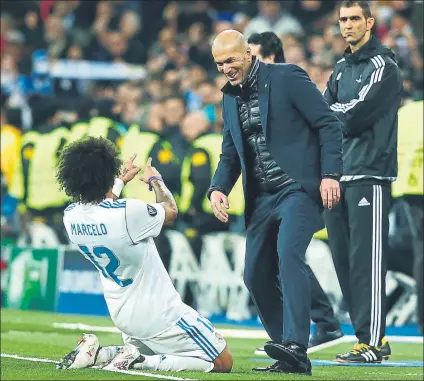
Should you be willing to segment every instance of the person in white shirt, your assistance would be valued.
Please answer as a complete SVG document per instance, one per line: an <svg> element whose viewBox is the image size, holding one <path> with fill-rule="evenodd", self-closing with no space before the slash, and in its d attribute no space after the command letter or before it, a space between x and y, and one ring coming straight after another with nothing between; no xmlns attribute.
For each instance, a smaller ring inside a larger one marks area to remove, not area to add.
<svg viewBox="0 0 424 381"><path fill-rule="evenodd" d="M279 1L271 0L262 0L257 2L259 12L257 16L251 19L251 20L246 26L243 33L247 38L256 33L260 33L268 31L272 31L279 37L290 35L301 36L303 35L303 29L298 20L291 15L285 10L281 9L281 4Z"/></svg>
<svg viewBox="0 0 424 381"><path fill-rule="evenodd" d="M135 154L122 168L118 150L110 141L100 138L86 137L68 145L61 151L56 178L59 185L74 202L65 209L63 221L70 240L78 249L99 271L105 298L112 321L122 334L124 346L101 347L95 334L85 334L75 349L63 358L58 365L58 369L72 369L99 366L109 370L143 369L148 370L173 371L194 370L208 372L230 372L233 364L232 356L224 339L210 322L196 311L182 302L158 254L153 238L159 235L163 225L172 222L177 217L178 211L174 198L164 183L160 174L151 164L150 157L141 178L156 193L156 203L149 204L135 199L118 199L123 187L139 173L140 168L134 165Z"/></svg>

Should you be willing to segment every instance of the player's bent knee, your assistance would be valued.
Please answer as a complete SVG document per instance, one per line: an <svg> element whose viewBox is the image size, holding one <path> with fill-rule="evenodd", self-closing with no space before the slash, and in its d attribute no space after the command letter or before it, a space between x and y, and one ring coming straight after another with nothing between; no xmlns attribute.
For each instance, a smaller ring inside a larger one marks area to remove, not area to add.
<svg viewBox="0 0 424 381"><path fill-rule="evenodd" d="M226 373L227 373L231 372L233 364L233 358L231 353L228 348L227 346L222 353L214 360L214 367L213 372Z"/></svg>

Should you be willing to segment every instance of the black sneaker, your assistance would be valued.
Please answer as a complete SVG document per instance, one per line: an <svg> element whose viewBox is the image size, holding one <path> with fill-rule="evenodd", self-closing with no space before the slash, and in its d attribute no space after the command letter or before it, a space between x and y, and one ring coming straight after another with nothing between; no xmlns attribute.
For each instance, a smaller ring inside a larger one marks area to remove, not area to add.
<svg viewBox="0 0 424 381"><path fill-rule="evenodd" d="M341 329L338 329L334 331L325 332L327 331L317 331L311 336L309 341L308 348L311 348L316 346L322 344L336 340L344 336L343 331L342 333Z"/></svg>
<svg viewBox="0 0 424 381"><path fill-rule="evenodd" d="M296 373L304 373L310 371L310 363L307 356L306 348L295 343L289 342L278 343L271 341L265 344L264 348L269 357L287 364L292 366L302 371Z"/></svg>
<svg viewBox="0 0 424 381"><path fill-rule="evenodd" d="M360 343L359 344L355 344L353 350L349 352L344 354L340 354L336 356L336 362L347 363L382 363L382 354L380 348L370 346L366 344Z"/></svg>
<svg viewBox="0 0 424 381"><path fill-rule="evenodd" d="M272 365L267 367L258 367L251 369L255 371L256 371L272 373L289 373L300 374L310 376L312 375L312 367L311 363L309 359L307 359L308 365L307 369L299 368L283 362L282 361L278 361Z"/></svg>
<svg viewBox="0 0 424 381"><path fill-rule="evenodd" d="M381 349L381 353L384 360L388 360L391 355L391 348L388 341L387 341L386 337L383 337L381 341L382 342Z"/></svg>

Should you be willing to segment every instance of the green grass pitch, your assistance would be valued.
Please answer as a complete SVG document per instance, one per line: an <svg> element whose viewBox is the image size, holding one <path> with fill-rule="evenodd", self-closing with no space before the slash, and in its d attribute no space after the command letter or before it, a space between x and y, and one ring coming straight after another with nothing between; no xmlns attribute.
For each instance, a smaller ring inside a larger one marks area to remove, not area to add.
<svg viewBox="0 0 424 381"><path fill-rule="evenodd" d="M67 371L56 370L54 363L37 362L1 357L1 380L106 380L110 379L123 380L130 379L151 380L161 376L173 378L196 380L287 380L291 379L336 380L423 380L423 367L396 367L368 366L364 367L332 366L313 366L313 377L298 376L282 374L268 374L253 372L250 368L263 364L270 364L266 360L260 361L253 361L253 350L257 347L262 345L264 341L256 339L232 339L227 339L234 358L234 366L232 374L207 374L196 372L166 373L145 371L146 376L138 374L134 375L111 372L98 369L90 369ZM15 355L27 358L58 360L75 346L77 338L83 336L81 332L52 327L53 322L82 323L91 325L112 326L110 319L105 318L69 315L61 315L50 313L8 310L2 308L1 315L1 355ZM393 356L390 361L423 361L423 344L392 343ZM309 355L312 360L332 360L337 353L349 350L352 344L341 344ZM113 333L97 333L100 340L101 345L116 345L121 343L120 335Z"/></svg>

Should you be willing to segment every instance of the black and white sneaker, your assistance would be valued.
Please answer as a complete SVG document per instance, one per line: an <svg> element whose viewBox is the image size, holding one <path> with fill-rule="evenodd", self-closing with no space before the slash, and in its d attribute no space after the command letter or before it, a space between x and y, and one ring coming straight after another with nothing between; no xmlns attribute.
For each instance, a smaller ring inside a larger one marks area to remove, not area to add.
<svg viewBox="0 0 424 381"><path fill-rule="evenodd" d="M381 353L384 360L388 360L390 358L391 354L391 348L389 343L385 337L382 338Z"/></svg>
<svg viewBox="0 0 424 381"><path fill-rule="evenodd" d="M345 363L382 363L382 357L381 348L373 347L363 343L358 343L360 344L355 344L354 348L349 352L344 354L340 354L336 356L336 362Z"/></svg>

